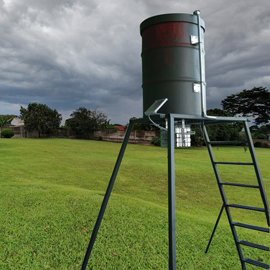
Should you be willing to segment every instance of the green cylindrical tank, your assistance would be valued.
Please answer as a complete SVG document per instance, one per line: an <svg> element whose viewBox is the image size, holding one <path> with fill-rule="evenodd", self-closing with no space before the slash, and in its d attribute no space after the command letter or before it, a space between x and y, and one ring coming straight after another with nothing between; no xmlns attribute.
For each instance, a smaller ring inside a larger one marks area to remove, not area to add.
<svg viewBox="0 0 270 270"><path fill-rule="evenodd" d="M140 26L140 30L142 38L142 47L143 109L144 113L157 99L168 98L168 102L160 109L160 113L167 113L184 114L200 116L203 114L205 98L205 72L204 49L204 34L205 28L203 20L200 19L198 13L194 12L194 14L167 14L151 17L143 21Z"/></svg>

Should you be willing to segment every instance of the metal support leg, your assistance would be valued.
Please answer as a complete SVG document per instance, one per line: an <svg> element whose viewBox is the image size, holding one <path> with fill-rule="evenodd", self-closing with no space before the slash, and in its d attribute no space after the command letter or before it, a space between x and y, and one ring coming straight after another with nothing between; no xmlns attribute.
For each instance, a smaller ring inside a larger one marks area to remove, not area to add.
<svg viewBox="0 0 270 270"><path fill-rule="evenodd" d="M211 244L215 233L221 217L224 209L224 203L221 208L217 219L214 227L210 238L208 244L206 248L205 253L207 253Z"/></svg>
<svg viewBox="0 0 270 270"><path fill-rule="evenodd" d="M134 124L134 120L130 120L129 125L124 138L117 160L108 185L102 204L99 213L93 230L91 236L86 252L83 263L81 269L81 270L85 270L87 266L88 262L90 256L100 227L103 217L105 211L112 191L118 171L120 167L122 159L124 155L129 138Z"/></svg>
<svg viewBox="0 0 270 270"><path fill-rule="evenodd" d="M176 270L176 226L175 193L175 167L174 152L175 144L174 117L170 115L169 114L168 121L168 208L169 242L169 262L168 266L169 270Z"/></svg>

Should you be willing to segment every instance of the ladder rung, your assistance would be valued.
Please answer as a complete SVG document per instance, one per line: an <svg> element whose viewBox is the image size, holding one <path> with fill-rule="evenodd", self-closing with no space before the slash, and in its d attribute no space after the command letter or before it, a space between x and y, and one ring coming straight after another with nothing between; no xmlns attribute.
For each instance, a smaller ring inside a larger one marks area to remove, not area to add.
<svg viewBox="0 0 270 270"><path fill-rule="evenodd" d="M255 185L244 184L238 183L227 182L224 182L220 184L223 185L236 186L240 187L255 188L259 188L259 186Z"/></svg>
<svg viewBox="0 0 270 270"><path fill-rule="evenodd" d="M250 264L260 267L264 269L270 269L270 266L267 264L257 261L250 259L244 259L243 261Z"/></svg>
<svg viewBox="0 0 270 270"><path fill-rule="evenodd" d="M255 165L251 162L213 162L216 164L231 165Z"/></svg>
<svg viewBox="0 0 270 270"><path fill-rule="evenodd" d="M247 145L247 142L243 141L209 141L206 143L213 145Z"/></svg>
<svg viewBox="0 0 270 270"><path fill-rule="evenodd" d="M245 228L259 231L264 232L270 233L268 232L270 232L269 228L265 228L257 226L251 225L246 224L238 222L232 222L232 225Z"/></svg>
<svg viewBox="0 0 270 270"><path fill-rule="evenodd" d="M227 204L227 206L234 208L236 208L248 210L263 212L265 212L265 210L266 209L257 207L249 206L242 205L236 204Z"/></svg>
<svg viewBox="0 0 270 270"><path fill-rule="evenodd" d="M242 240L241 239L238 243L246 246L259 249L267 251L270 251L270 248L266 246L261 245L252 243L247 241Z"/></svg>

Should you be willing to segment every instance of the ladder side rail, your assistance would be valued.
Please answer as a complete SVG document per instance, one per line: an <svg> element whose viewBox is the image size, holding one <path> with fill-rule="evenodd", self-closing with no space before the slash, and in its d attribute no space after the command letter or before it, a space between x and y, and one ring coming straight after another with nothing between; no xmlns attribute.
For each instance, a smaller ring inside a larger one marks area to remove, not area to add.
<svg viewBox="0 0 270 270"><path fill-rule="evenodd" d="M208 142L210 141L205 123L202 123L202 127L204 139L207 147L211 162L214 172L222 199L231 230L233 235L234 240L237 250L240 260L242 268L242 270L246 270L243 253L239 243L239 241L236 230L232 223L233 223L232 218L229 207L227 205L227 200L224 189L222 185L221 179L218 170L216 162L215 164L214 154L211 146Z"/></svg>
<svg viewBox="0 0 270 270"><path fill-rule="evenodd" d="M247 138L247 140L251 157L254 165L254 168L258 183L261 196L265 210L265 213L267 221L268 226L270 226L269 207L267 197L264 186L261 174L256 157L255 153L255 149L253 143L250 131L246 120L244 123L244 127Z"/></svg>

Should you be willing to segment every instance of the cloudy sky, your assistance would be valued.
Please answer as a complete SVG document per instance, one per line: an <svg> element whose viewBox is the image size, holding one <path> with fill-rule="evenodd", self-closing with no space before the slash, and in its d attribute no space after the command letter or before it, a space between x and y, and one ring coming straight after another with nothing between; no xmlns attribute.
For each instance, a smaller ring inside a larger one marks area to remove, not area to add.
<svg viewBox="0 0 270 270"><path fill-rule="evenodd" d="M207 108L219 107L222 99L232 93L258 86L270 87L270 0L264 0L168 0L9 0L0 0L0 114L19 114L19 108L31 102L44 103L58 110L66 119L73 110L83 106L105 112L113 123L126 123L131 116L142 116L141 61L141 39L138 26L147 17L164 13L191 13L198 8L207 25L205 38L206 50Z"/></svg>

